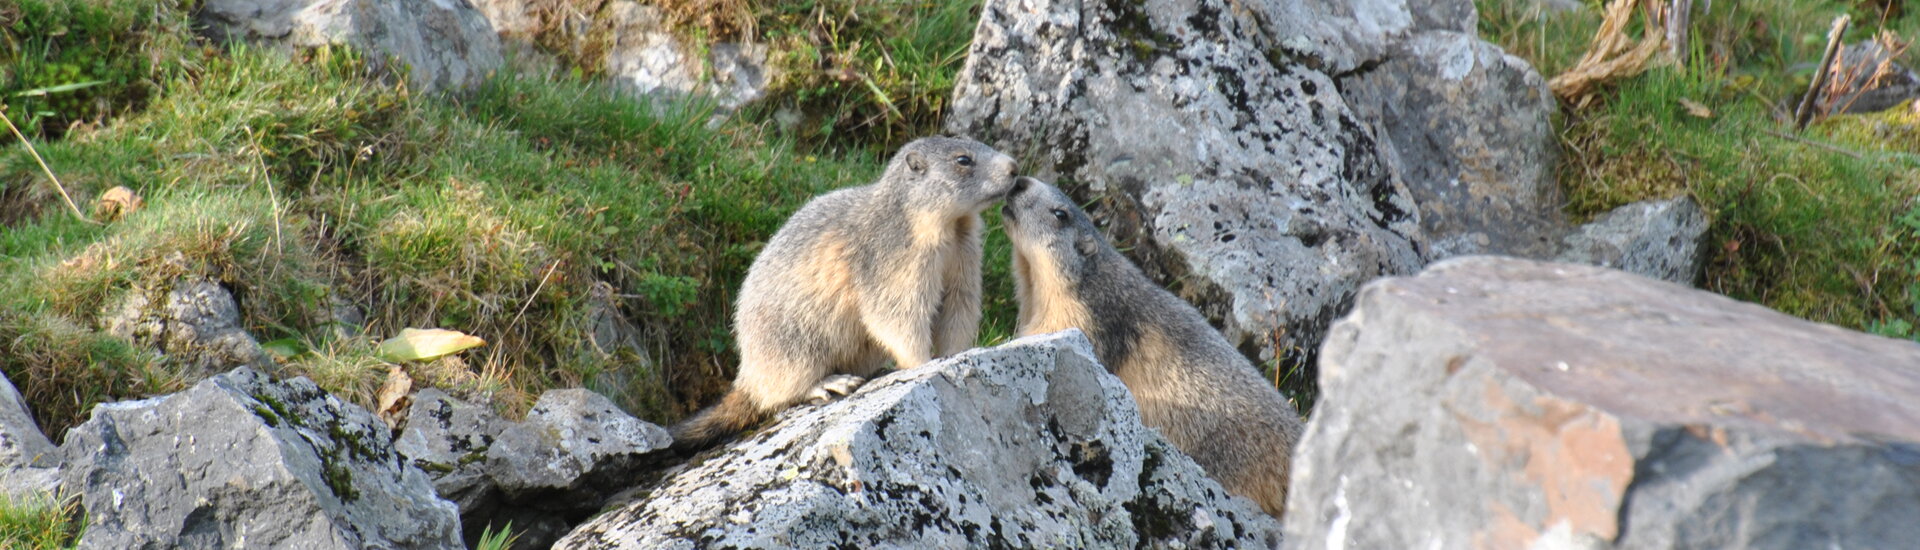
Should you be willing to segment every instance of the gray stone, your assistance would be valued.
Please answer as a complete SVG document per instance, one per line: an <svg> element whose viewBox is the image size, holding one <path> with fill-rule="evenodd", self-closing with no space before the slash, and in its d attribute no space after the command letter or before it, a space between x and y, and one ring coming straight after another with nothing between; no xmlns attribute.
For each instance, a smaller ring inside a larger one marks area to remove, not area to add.
<svg viewBox="0 0 1920 550"><path fill-rule="evenodd" d="M491 505L495 496L494 486L483 467L496 437L508 424L486 406L476 405L457 399L436 388L427 388L416 393L394 445L395 450L429 475L438 494L456 504L464 518Z"/></svg>
<svg viewBox="0 0 1920 550"><path fill-rule="evenodd" d="M1581 226L1564 238L1565 250L1556 257L1558 261L1615 268L1645 276L1682 284L1692 285L1700 276L1706 255L1704 240L1709 224L1706 214L1691 197L1681 196L1668 199L1636 202L1616 209L1590 223Z"/></svg>
<svg viewBox="0 0 1920 550"><path fill-rule="evenodd" d="M1869 40L1847 46L1841 50L1833 74L1834 79L1848 83L1842 88L1848 92L1821 98L1822 111L1832 113L1865 113L1885 110L1920 96L1920 75L1898 62L1898 58L1878 41Z"/></svg>
<svg viewBox="0 0 1920 550"><path fill-rule="evenodd" d="M1817 324L1703 291L1604 268L1490 257L1464 257L1434 265L1417 277L1387 278L1363 290L1352 313L1333 328L1320 355L1321 397L1296 457L1287 518L1287 540L1299 548L1900 548L1920 538L1920 425L1920 345Z"/></svg>
<svg viewBox="0 0 1920 550"><path fill-rule="evenodd" d="M158 398L98 405L89 421L70 430L61 450L65 463L61 490L80 497L87 523L80 548L460 548L456 506L435 496L428 477L393 451L387 427L370 413L325 393L304 377L277 383L250 369L242 368L207 379L184 392Z"/></svg>
<svg viewBox="0 0 1920 550"><path fill-rule="evenodd" d="M52 492L58 485L58 450L40 430L20 394L9 380L0 374L0 494L15 497Z"/></svg>
<svg viewBox="0 0 1920 550"><path fill-rule="evenodd" d="M676 34L659 7L629 0L592 1L572 0L479 0L479 7L502 36L510 41L557 49L584 69L601 74L634 97L656 102L691 96L709 98L723 111L735 110L762 97L775 74L769 62L770 49L762 43L724 40L703 44L686 41L684 33Z"/></svg>
<svg viewBox="0 0 1920 550"><path fill-rule="evenodd" d="M615 0L607 5L599 16L610 39L601 68L613 82L639 97L666 98L700 95L712 98L719 107L726 110L736 109L761 97L773 77L768 63L769 47L755 43L721 42L706 45L704 49L675 37L657 8L628 0Z"/></svg>
<svg viewBox="0 0 1920 550"><path fill-rule="evenodd" d="M171 363L196 379L238 366L261 368L270 365L270 360L253 336L241 328L240 312L230 293L218 283L201 277L186 277L176 281L168 289L133 289L102 313L100 321L103 329L108 333L157 350L169 359Z"/></svg>
<svg viewBox="0 0 1920 550"><path fill-rule="evenodd" d="M467 541L475 541L486 526L501 527L511 523L518 538L515 548L545 548L588 515L600 509L609 496L633 486L656 461L648 454L671 443L665 429L630 417L606 398L581 388L545 392L522 423L506 422L485 406L466 403L434 388L418 392L394 448L431 475L438 494L459 504Z"/></svg>
<svg viewBox="0 0 1920 550"><path fill-rule="evenodd" d="M200 19L216 38L303 48L331 45L348 45L367 52L367 59L376 66L384 66L390 57L405 66L393 68L397 74L404 74L411 88L424 92L465 89L477 85L503 64L498 38L485 17L466 0L206 0L200 7Z"/></svg>
<svg viewBox="0 0 1920 550"><path fill-rule="evenodd" d="M544 392L522 421L503 430L487 454L487 471L510 499L522 499L531 493L556 492L602 499L621 488L616 480L634 478L640 455L667 447L672 441L665 428L633 418L603 396L584 389L564 389ZM579 500L580 496L568 496L566 500Z"/></svg>
<svg viewBox="0 0 1920 550"><path fill-rule="evenodd" d="M1418 208L1431 259L1472 254L1498 254L1550 258L1560 247L1559 238L1568 228L1560 209L1564 199L1554 176L1557 140L1550 122L1559 105L1542 77L1526 62L1466 33L1432 30L1401 41L1388 58L1375 67L1341 82L1342 93L1388 146L1380 149L1387 166L1409 189Z"/></svg>
<svg viewBox="0 0 1920 550"><path fill-rule="evenodd" d="M1411 14L1395 1L1329 4L1247 3L1212 0L1083 1L987 1L968 59L958 78L946 128L1012 153L1042 179L1059 178L1070 191L1099 200L1093 213L1148 272L1160 281L1180 281L1177 290L1223 324L1229 340L1254 344L1266 352L1313 345L1362 283L1382 274L1412 272L1421 264L1419 222L1414 201L1383 167L1375 138L1317 65L1346 66L1354 48L1372 48L1372 38L1326 42L1308 27L1396 36L1413 23ZM1329 62L1311 63L1291 58L1278 44L1294 40L1325 45ZM1258 16L1251 10L1282 11L1298 8L1344 14L1312 21ZM1299 26L1301 35L1263 31L1262 24Z"/></svg>
<svg viewBox="0 0 1920 550"><path fill-rule="evenodd" d="M1252 548L1278 545L1278 523L1245 498L1231 497L1188 458L1142 424L1127 388L1094 360L1090 343L1076 331L1021 339L997 348L976 350L873 380L848 398L821 406L800 406L782 413L774 425L705 459L654 488L647 499L601 515L567 535L555 548L810 548L1125 547Z"/></svg>

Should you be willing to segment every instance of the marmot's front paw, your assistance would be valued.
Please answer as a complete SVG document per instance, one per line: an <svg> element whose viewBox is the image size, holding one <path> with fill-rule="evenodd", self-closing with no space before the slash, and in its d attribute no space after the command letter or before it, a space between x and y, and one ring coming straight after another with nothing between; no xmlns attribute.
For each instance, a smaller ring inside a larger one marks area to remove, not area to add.
<svg viewBox="0 0 1920 550"><path fill-rule="evenodd" d="M808 392L806 400L809 404L819 405L850 394L865 382L866 378L843 374L828 376Z"/></svg>

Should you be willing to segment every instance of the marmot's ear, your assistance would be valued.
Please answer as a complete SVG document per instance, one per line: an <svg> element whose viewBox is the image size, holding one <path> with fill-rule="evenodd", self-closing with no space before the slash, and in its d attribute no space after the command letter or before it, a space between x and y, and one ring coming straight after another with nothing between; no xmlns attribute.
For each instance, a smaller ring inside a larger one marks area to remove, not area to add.
<svg viewBox="0 0 1920 550"><path fill-rule="evenodd" d="M1074 247L1077 253L1083 257L1090 257L1098 252L1100 243L1096 240L1100 238L1096 235L1081 234L1075 240Z"/></svg>
<svg viewBox="0 0 1920 550"><path fill-rule="evenodd" d="M927 162L923 154L917 151L909 151L903 154L903 159L910 170L917 173L925 172L927 167Z"/></svg>

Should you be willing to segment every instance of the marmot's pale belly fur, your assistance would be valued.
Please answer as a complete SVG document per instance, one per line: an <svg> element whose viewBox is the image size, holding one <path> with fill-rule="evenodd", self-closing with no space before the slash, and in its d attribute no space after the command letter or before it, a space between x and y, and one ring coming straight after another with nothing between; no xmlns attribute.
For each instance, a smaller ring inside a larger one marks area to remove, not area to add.
<svg viewBox="0 0 1920 550"><path fill-rule="evenodd" d="M984 145L962 139L924 138L902 147L875 184L835 191L815 198L796 212L757 255L739 292L733 327L742 360L732 388L721 402L674 428L675 448L696 449L755 424L771 413L806 399L846 393L890 363L904 369L970 348L977 336L980 317L981 261L980 212L1003 196L1012 183L1013 159Z"/></svg>
<svg viewBox="0 0 1920 550"><path fill-rule="evenodd" d="M1029 178L1019 178L1007 199L1002 218L1014 249L1013 264L1020 307L1018 331L1023 336L1078 327L1090 337L1102 362L1131 390L1145 422L1184 451L1232 493L1251 498L1276 518L1283 514L1292 451L1303 429L1298 414L1255 368L1189 304L1157 285L1109 244L1083 211L1061 190Z"/></svg>

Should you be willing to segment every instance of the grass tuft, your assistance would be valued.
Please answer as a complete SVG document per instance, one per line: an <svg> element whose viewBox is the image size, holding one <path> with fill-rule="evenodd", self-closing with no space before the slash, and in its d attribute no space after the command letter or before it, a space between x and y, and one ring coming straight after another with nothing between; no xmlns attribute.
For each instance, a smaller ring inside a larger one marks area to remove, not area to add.
<svg viewBox="0 0 1920 550"><path fill-rule="evenodd" d="M78 499L58 501L50 495L38 494L15 496L0 492L0 547L15 549L48 550L62 550L73 547L84 528L84 517L78 508Z"/></svg>

